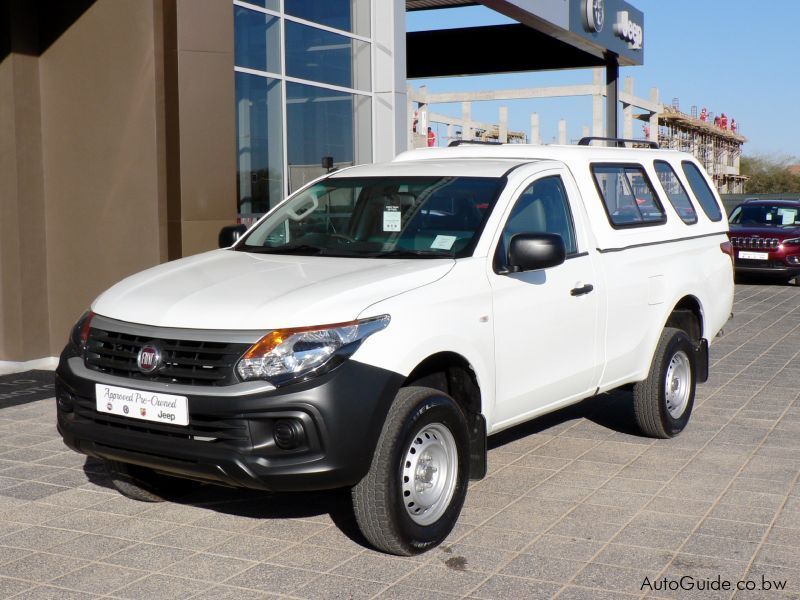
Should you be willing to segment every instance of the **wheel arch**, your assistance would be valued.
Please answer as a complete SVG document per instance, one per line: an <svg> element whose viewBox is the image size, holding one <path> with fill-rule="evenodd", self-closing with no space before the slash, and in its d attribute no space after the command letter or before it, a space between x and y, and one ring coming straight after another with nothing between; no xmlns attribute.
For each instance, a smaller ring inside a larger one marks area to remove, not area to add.
<svg viewBox="0 0 800 600"><path fill-rule="evenodd" d="M452 397L464 410L469 425L470 445L470 479L480 479L485 476L487 468L487 431L486 420L483 413L483 397L476 371L465 357L455 352L443 351L430 355L416 365L400 387L415 386L427 387L441 391Z"/></svg>

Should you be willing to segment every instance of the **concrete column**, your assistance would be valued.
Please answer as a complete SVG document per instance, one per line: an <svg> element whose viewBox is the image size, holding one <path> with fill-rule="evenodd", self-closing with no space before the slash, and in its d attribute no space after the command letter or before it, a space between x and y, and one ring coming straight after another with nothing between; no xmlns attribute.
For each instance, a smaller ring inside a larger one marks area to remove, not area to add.
<svg viewBox="0 0 800 600"><path fill-rule="evenodd" d="M618 137L618 119L617 115L618 103L618 89L619 67L616 55L609 54L606 59L606 135L609 137Z"/></svg>
<svg viewBox="0 0 800 600"><path fill-rule="evenodd" d="M531 132L530 137L530 144L541 145L541 137L540 130L539 117L538 113L531 113L530 118L530 128Z"/></svg>
<svg viewBox="0 0 800 600"><path fill-rule="evenodd" d="M502 105L499 109L499 142L504 144L508 142L508 107Z"/></svg>
<svg viewBox="0 0 800 600"><path fill-rule="evenodd" d="M582 137L589 137L590 135L590 129L588 125L584 125L582 128Z"/></svg>
<svg viewBox="0 0 800 600"><path fill-rule="evenodd" d="M462 139L467 140L473 140L473 129L471 119L471 102L462 102L462 118L463 122L462 131Z"/></svg>
<svg viewBox="0 0 800 600"><path fill-rule="evenodd" d="M652 141L658 142L658 130L659 126L657 113L651 113L649 121L649 140ZM650 89L650 101L656 104L660 104L659 97L659 90L656 86Z"/></svg>
<svg viewBox="0 0 800 600"><path fill-rule="evenodd" d="M563 145L567 145L567 125L566 120L562 119L558 121L558 144Z"/></svg>
<svg viewBox="0 0 800 600"><path fill-rule="evenodd" d="M447 129L447 138L446 143L440 145L447 146L455 139L454 136L454 129L452 124L448 124Z"/></svg>
<svg viewBox="0 0 800 600"><path fill-rule="evenodd" d="M626 139L633 139L634 135L633 130L633 105L627 104L623 104L623 133L622 137ZM624 80L624 91L631 96L633 96L634 85L632 77L626 77Z"/></svg>
<svg viewBox="0 0 800 600"><path fill-rule="evenodd" d="M597 137L604 137L603 114L603 68L595 68L593 71L593 80L594 92L592 96L592 112L593 116L592 127L592 136Z"/></svg>

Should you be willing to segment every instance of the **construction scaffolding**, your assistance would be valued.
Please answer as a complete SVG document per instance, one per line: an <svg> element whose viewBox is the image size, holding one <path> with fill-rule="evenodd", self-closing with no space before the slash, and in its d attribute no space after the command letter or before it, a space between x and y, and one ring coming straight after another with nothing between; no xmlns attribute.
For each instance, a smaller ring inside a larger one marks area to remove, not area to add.
<svg viewBox="0 0 800 600"><path fill-rule="evenodd" d="M658 113L658 141L661 147L687 152L693 154L713 179L719 192L725 194L744 193L744 184L747 177L740 174L740 162L743 144L748 140L737 132L723 128L711 122L681 112L677 106L677 102L673 102L674 106L664 105L662 111Z"/></svg>
<svg viewBox="0 0 800 600"><path fill-rule="evenodd" d="M409 148L418 148L430 145L445 145L456 139L542 144L539 117L537 113L530 113L530 133L508 130L508 106L500 105L497 123L482 123L472 119L472 103L476 102L589 96L592 100L591 126L584 124L582 136L602 137L606 136L603 105L607 94L603 69L593 69L593 83L550 87L462 92L429 93L426 86L415 89L409 85L407 97L408 113ZM633 78L626 77L618 96L623 115L622 126L622 138L634 139L634 120L643 121L644 139L658 142L663 147L689 152L699 160L713 179L720 193L743 193L746 177L740 174L740 160L745 137L739 134L733 119L729 130L726 120L713 124L714 115L705 111L698 117L694 107L690 116L680 112L677 97L670 106L660 103L658 88L651 88L647 98L635 96ZM433 112L430 108L435 105L461 103L460 117L453 117ZM558 121L557 143L562 145L578 141L568 139L566 119ZM426 135L430 126L436 129L432 138ZM446 134L440 131L438 126L446 126Z"/></svg>

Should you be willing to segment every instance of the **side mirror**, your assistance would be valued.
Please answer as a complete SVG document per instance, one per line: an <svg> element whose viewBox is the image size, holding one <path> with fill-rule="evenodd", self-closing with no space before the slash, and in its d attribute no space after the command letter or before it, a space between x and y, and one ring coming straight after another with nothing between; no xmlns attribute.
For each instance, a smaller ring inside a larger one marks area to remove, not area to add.
<svg viewBox="0 0 800 600"><path fill-rule="evenodd" d="M218 242L219 248L226 248L231 246L247 231L247 227L241 223L237 225L225 226L220 231L218 238Z"/></svg>
<svg viewBox="0 0 800 600"><path fill-rule="evenodd" d="M541 233L521 233L513 236L510 242L508 254L508 266L509 272L520 272L538 270L556 266L563 263L566 257L566 248L562 238L559 234Z"/></svg>

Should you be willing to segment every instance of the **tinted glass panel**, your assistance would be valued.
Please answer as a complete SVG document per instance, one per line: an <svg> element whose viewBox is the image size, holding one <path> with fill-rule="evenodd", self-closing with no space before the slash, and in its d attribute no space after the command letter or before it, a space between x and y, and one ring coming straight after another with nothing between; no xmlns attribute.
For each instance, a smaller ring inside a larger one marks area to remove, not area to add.
<svg viewBox="0 0 800 600"><path fill-rule="evenodd" d="M772 205L765 203L748 203L736 207L730 216L730 223L734 225L784 228L793 229L800 225L800 208L787 205Z"/></svg>
<svg viewBox="0 0 800 600"><path fill-rule="evenodd" d="M277 11L279 10L279 0L240 0L249 4L250 4Z"/></svg>
<svg viewBox="0 0 800 600"><path fill-rule="evenodd" d="M560 235L564 241L568 255L576 253L577 248L572 217L564 187L560 177L554 176L540 179L529 186L521 195L514 206L504 228L501 241L502 252L497 255L501 264L507 256L511 238L518 233L551 233Z"/></svg>
<svg viewBox="0 0 800 600"><path fill-rule="evenodd" d="M284 4L286 13L293 16L335 28L365 36L370 36L370 0L324 0L320 1L308 0L285 0Z"/></svg>
<svg viewBox="0 0 800 600"><path fill-rule="evenodd" d="M692 224L697 222L697 216L694 208L685 189L670 164L664 161L655 161L654 166L661 184L675 210L683 221L688 224Z"/></svg>
<svg viewBox="0 0 800 600"><path fill-rule="evenodd" d="M290 190L295 190L310 180L326 173L327 169L322 166L323 159L330 157L335 167L372 162L371 98L364 96L287 82L288 155Z"/></svg>
<svg viewBox="0 0 800 600"><path fill-rule="evenodd" d="M712 191L697 166L690 162L684 160L682 167L691 188L701 207L710 220L719 222L722 218L722 214Z"/></svg>
<svg viewBox="0 0 800 600"><path fill-rule="evenodd" d="M280 52L281 47L280 38L280 19L260 12L243 8L238 6L234 6L234 31L235 65L280 74L281 67Z"/></svg>
<svg viewBox="0 0 800 600"><path fill-rule="evenodd" d="M289 21L285 21L285 29L287 41L286 52L286 71L289 76L345 87L366 90L370 89L370 44L338 34Z"/></svg>
<svg viewBox="0 0 800 600"><path fill-rule="evenodd" d="M603 199L610 222L615 227L625 227L651 225L665 222L666 218L663 209L654 192L650 182L641 166L633 165L593 165L592 169L597 187Z"/></svg>
<svg viewBox="0 0 800 600"><path fill-rule="evenodd" d="M239 213L244 215L265 213L283 198L283 164L282 109L280 84L278 80L237 72L235 76L237 132L237 186Z"/></svg>

